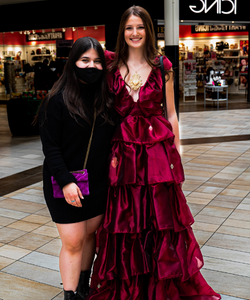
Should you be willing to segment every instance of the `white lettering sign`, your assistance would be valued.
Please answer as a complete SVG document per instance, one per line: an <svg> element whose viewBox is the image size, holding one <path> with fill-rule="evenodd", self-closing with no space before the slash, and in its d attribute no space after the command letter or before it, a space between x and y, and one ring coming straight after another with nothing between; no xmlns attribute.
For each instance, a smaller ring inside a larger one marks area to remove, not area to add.
<svg viewBox="0 0 250 300"><path fill-rule="evenodd" d="M214 1L209 7L208 0L196 0L201 2L201 8L198 7L194 5L190 5L189 7L192 12L196 13L200 13L204 12L207 14L212 8L212 7L216 6L217 15L218 14L233 14L231 13L237 14L237 0L214 0ZM227 11L222 10L223 8L223 2L229 2L231 5L231 9Z"/></svg>
<svg viewBox="0 0 250 300"><path fill-rule="evenodd" d="M243 25L195 25L194 27L194 31L196 31L192 33L207 32L218 32L235 31L247 31L247 26Z"/></svg>
<svg viewBox="0 0 250 300"><path fill-rule="evenodd" d="M63 39L63 33L61 32L49 32L47 33L43 33L31 34L27 36L28 41L51 40Z"/></svg>

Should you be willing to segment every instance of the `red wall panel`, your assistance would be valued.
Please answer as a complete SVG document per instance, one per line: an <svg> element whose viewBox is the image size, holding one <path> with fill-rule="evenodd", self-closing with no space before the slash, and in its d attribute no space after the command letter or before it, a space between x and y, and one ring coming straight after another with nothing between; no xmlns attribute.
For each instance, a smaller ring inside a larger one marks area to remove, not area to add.
<svg viewBox="0 0 250 300"><path fill-rule="evenodd" d="M82 26L75 29L77 30L73 31L72 28L67 28L65 32L65 39L68 40L73 39L74 41L79 38L81 37L88 36L92 37L98 40L99 41L105 41L105 26L97 26L97 29L94 28L94 26L88 26L85 31ZM48 43L50 44L54 44L57 42L53 41L42 41L30 42L26 42L26 37L25 33L21 34L18 32L11 33L10 32L6 33L0 33L0 45L11 45L15 46L20 45L36 45ZM62 29L57 29L54 31L62 31ZM51 30L45 30L45 32L51 32ZM40 30L36 32L42 32L42 30Z"/></svg>

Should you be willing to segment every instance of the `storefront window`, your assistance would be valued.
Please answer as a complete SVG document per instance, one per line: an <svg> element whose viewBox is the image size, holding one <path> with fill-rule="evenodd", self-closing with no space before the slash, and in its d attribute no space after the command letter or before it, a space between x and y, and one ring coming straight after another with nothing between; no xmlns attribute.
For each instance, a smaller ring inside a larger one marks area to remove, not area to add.
<svg viewBox="0 0 250 300"><path fill-rule="evenodd" d="M246 26L226 25L184 25L180 27L180 60L183 61L181 72L181 77L184 95L189 95L189 89L185 87L189 87L191 79L195 79L195 85L198 93L203 93L203 87L208 84L222 86L227 86L229 95L241 95L245 97L248 81L248 34ZM195 62L192 67L192 61Z"/></svg>
<svg viewBox="0 0 250 300"><path fill-rule="evenodd" d="M197 102L198 96L201 101L207 98L205 94L205 87L211 85L223 86L227 87L228 97L221 96L220 100L225 99L226 105L229 98L234 98L238 101L247 102L248 76L248 64L249 44L247 26L245 25L226 24L218 25L196 25L180 25L179 30L179 85L182 96L183 102ZM157 44L159 52L163 54L165 49L164 32L164 21L158 21L157 32ZM218 98L208 97L212 102Z"/></svg>
<svg viewBox="0 0 250 300"><path fill-rule="evenodd" d="M29 97L43 98L51 88L53 84L60 76L62 72L70 50L74 41L80 37L89 36L96 38L105 48L105 27L102 25L100 26L74 27L68 28L22 31L0 33L0 99L7 100L13 97L18 97L22 96Z"/></svg>

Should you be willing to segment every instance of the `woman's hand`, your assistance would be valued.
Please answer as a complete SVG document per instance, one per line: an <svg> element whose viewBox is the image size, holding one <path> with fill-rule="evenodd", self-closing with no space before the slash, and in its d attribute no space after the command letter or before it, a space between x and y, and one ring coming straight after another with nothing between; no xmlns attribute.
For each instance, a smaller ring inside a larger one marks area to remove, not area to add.
<svg viewBox="0 0 250 300"><path fill-rule="evenodd" d="M64 186L62 190L66 201L67 201L67 203L73 206L79 207L83 207L82 206L80 199L84 199L83 195L82 195L81 191L78 186L74 183L72 183L74 182L70 183L65 186Z"/></svg>

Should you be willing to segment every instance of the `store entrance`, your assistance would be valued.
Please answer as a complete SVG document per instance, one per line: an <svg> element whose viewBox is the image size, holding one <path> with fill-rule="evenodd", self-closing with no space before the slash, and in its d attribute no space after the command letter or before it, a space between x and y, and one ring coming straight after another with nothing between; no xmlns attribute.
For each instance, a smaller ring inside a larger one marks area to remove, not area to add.
<svg viewBox="0 0 250 300"><path fill-rule="evenodd" d="M180 25L179 48L179 73L180 99L179 103L180 107L180 111L196 111L216 109L229 109L250 108L250 103L247 101L248 97L248 61L249 43L247 26L241 25L205 25L207 24L199 25L198 23L191 25Z"/></svg>

